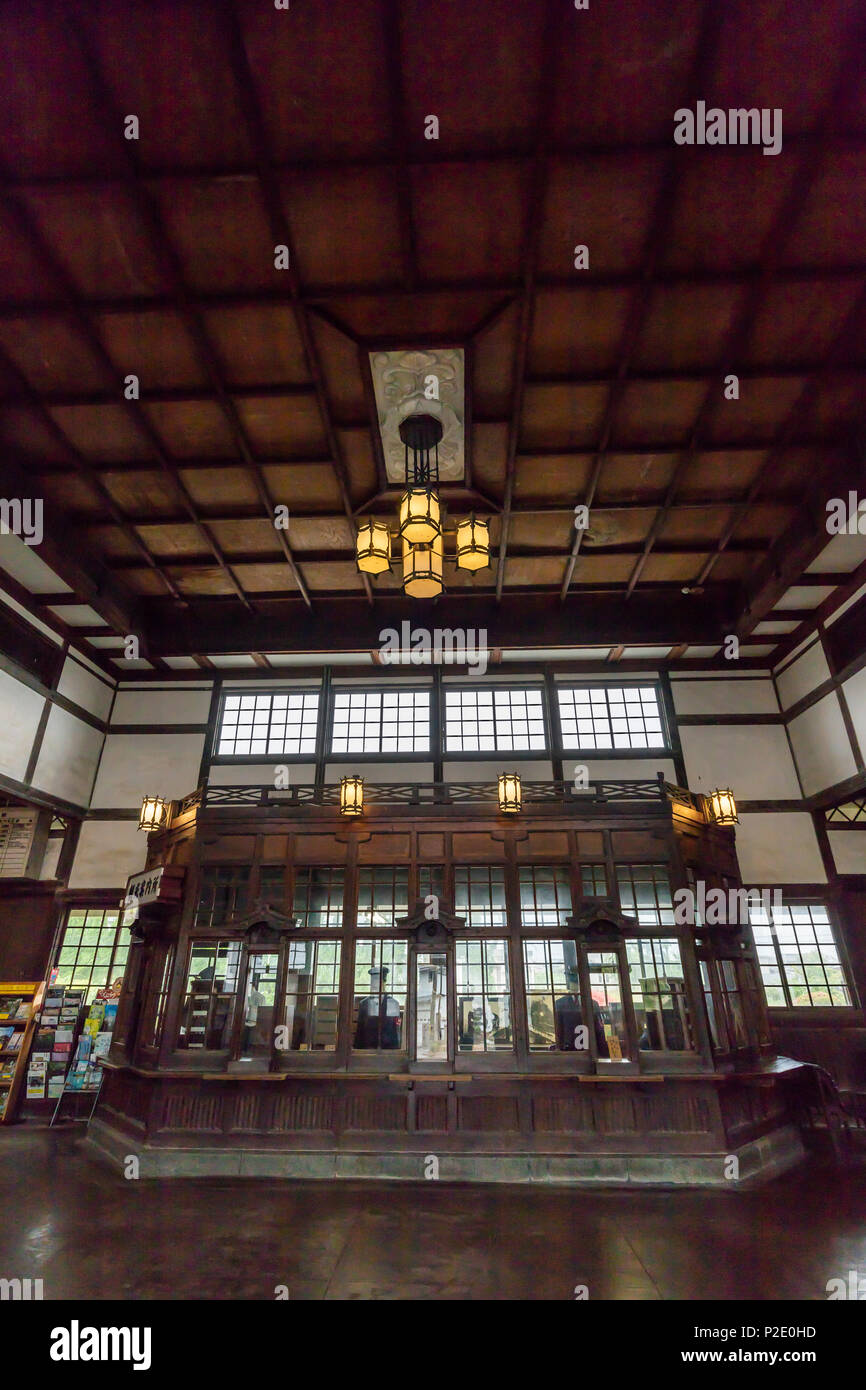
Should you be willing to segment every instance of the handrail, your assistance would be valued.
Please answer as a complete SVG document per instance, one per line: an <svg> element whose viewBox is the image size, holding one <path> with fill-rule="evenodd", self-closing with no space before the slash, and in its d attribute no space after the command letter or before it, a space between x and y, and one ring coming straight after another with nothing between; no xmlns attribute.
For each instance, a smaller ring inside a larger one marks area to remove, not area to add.
<svg viewBox="0 0 866 1390"><path fill-rule="evenodd" d="M643 779L618 781L603 779L588 783L586 788L576 789L572 783L562 780L524 781L521 788L524 805L549 804L567 804L569 808L650 801L658 803L667 801L666 785L660 780ZM306 784L284 788L252 784L208 785L200 790L202 809L232 806L294 808L307 805L340 806L340 784L333 783L325 785ZM415 806L484 803L498 804L498 782L430 782L374 783L364 780L364 804L395 804Z"/></svg>

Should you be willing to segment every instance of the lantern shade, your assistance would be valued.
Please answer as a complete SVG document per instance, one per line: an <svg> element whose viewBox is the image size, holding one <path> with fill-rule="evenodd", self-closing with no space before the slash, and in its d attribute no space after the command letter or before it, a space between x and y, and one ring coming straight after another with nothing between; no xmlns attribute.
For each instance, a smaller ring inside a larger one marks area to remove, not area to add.
<svg viewBox="0 0 866 1390"><path fill-rule="evenodd" d="M409 487L401 498L399 514L400 534L403 540L413 545L430 545L441 535L441 514L438 496L432 489L421 487Z"/></svg>
<svg viewBox="0 0 866 1390"><path fill-rule="evenodd" d="M711 820L718 825L732 825L738 823L738 816L736 804L733 792L729 789L717 789L710 792L708 800Z"/></svg>
<svg viewBox="0 0 866 1390"><path fill-rule="evenodd" d="M167 817L167 804L165 798L144 796L142 803L138 829L150 832L161 829L165 824Z"/></svg>
<svg viewBox="0 0 866 1390"><path fill-rule="evenodd" d="M371 574L378 574L390 569L391 562L390 547L390 531L384 523L368 520L359 527L356 539L356 561L359 571Z"/></svg>
<svg viewBox="0 0 866 1390"><path fill-rule="evenodd" d="M456 534L456 563L458 568L473 571L486 567L489 563L489 526L487 521L477 519L473 514L469 518L458 523Z"/></svg>
<svg viewBox="0 0 866 1390"><path fill-rule="evenodd" d="M356 775L342 777L340 787L340 807L342 814L350 817L359 816L363 813L363 779Z"/></svg>
<svg viewBox="0 0 866 1390"><path fill-rule="evenodd" d="M516 814L522 810L522 799L521 780L518 773L501 773L498 779L498 794L500 811L505 814Z"/></svg>
<svg viewBox="0 0 866 1390"><path fill-rule="evenodd" d="M405 593L412 598L435 598L443 591L443 546L441 533L431 545L417 546L407 544L404 540L403 551L403 577L402 586Z"/></svg>

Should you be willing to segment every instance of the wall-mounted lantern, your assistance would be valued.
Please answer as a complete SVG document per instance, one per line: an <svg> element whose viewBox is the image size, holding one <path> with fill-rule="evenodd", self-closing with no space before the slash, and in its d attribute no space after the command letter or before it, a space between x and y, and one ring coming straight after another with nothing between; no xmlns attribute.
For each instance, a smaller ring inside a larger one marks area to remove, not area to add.
<svg viewBox="0 0 866 1390"><path fill-rule="evenodd" d="M505 814L516 814L522 810L522 793L520 776L516 773L501 773L498 779L498 794L500 811Z"/></svg>
<svg viewBox="0 0 866 1390"><path fill-rule="evenodd" d="M161 797L154 797L144 796L142 803L138 829L151 832L163 829L167 821L168 808L166 800Z"/></svg>
<svg viewBox="0 0 866 1390"><path fill-rule="evenodd" d="M348 817L360 816L363 812L363 779L356 775L342 777L340 787L340 805L341 813Z"/></svg>
<svg viewBox="0 0 866 1390"><path fill-rule="evenodd" d="M737 824L739 819L735 799L733 793L730 789L717 789L710 792L708 799L709 815L712 822L718 825L724 826Z"/></svg>

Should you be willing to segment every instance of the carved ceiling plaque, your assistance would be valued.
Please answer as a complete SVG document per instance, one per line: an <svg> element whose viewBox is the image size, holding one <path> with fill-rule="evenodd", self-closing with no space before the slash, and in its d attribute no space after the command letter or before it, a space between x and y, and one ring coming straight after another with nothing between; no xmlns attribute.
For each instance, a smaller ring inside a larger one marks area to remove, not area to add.
<svg viewBox="0 0 866 1390"><path fill-rule="evenodd" d="M380 433L388 481L400 485L405 480L404 447L398 431L403 420L413 414L429 414L439 419L443 427L443 437L439 444L439 482L458 482L464 479L464 439L465 405L464 352L462 348L437 348L376 351L369 354Z"/></svg>

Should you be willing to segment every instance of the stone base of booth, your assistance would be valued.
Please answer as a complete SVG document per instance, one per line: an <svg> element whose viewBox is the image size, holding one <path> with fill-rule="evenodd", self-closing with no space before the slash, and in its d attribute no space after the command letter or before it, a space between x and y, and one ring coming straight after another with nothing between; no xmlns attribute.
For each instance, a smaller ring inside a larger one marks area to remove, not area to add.
<svg viewBox="0 0 866 1390"><path fill-rule="evenodd" d="M805 1156L799 1133L793 1126L783 1126L728 1152L685 1153L538 1153L528 1154L485 1152L437 1154L433 1143L428 1153L416 1152L347 1150L331 1151L240 1148L230 1149L141 1145L99 1117L90 1123L86 1142L94 1156L122 1171L127 1170L130 1158L137 1160L137 1176L142 1179L215 1177L314 1180L424 1181L436 1177L443 1182L556 1184L586 1186L706 1187L737 1188L756 1185L795 1167Z"/></svg>

